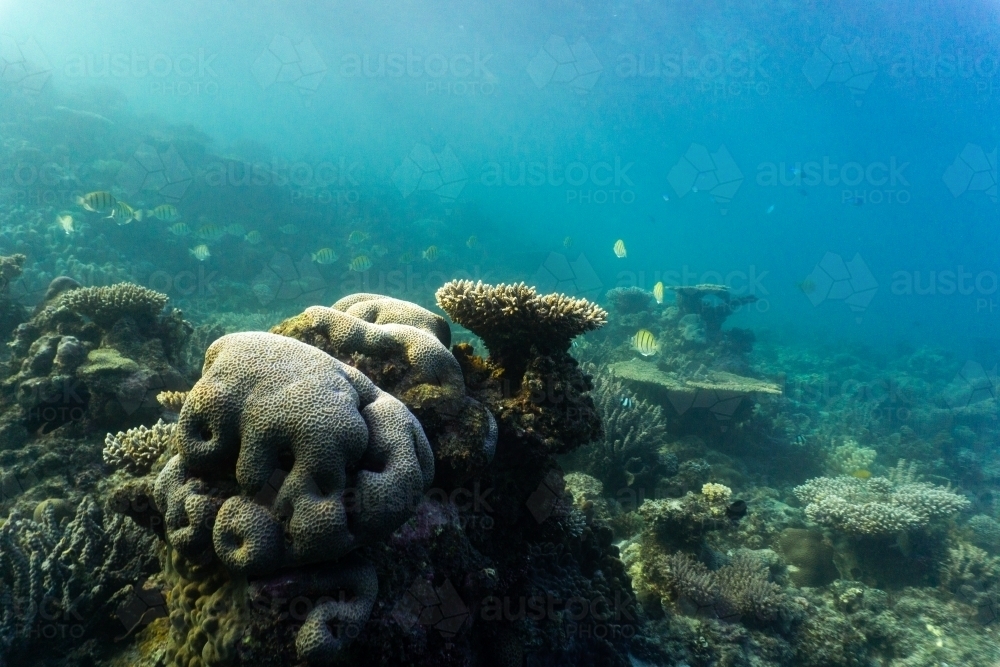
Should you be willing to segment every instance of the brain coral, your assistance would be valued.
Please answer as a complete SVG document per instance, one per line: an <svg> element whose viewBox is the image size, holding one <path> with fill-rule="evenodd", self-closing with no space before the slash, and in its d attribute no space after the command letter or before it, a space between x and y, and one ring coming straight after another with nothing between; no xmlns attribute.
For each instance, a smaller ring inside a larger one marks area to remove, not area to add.
<svg viewBox="0 0 1000 667"><path fill-rule="evenodd" d="M221 337L207 350L203 375L184 402L175 437L178 452L157 479L156 503L165 513L168 540L187 557L204 544L193 534L209 529L205 523L217 501L203 490L208 484L219 490L235 483L235 492L221 503L211 536L218 556L231 571L247 574L264 574L280 566L335 560L360 545L386 536L409 516L413 497L420 494L433 478L433 456L420 424L399 401L378 389L362 374L314 348L291 339L262 332L248 332ZM274 486L273 500L266 494Z"/></svg>
<svg viewBox="0 0 1000 667"><path fill-rule="evenodd" d="M445 319L413 303L381 295L368 293L357 293L341 299L331 306L336 310L342 311L373 324L385 324L389 323L406 324L431 333L447 348L451 343L451 333L449 325Z"/></svg>

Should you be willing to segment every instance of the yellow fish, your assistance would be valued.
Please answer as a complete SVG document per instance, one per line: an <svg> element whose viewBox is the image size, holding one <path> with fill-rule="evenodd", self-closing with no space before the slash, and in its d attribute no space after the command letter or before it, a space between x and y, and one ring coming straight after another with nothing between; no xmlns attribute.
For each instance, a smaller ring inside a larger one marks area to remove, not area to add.
<svg viewBox="0 0 1000 667"><path fill-rule="evenodd" d="M662 281L655 283L653 290L653 294L657 304L662 304L664 297L664 286Z"/></svg>
<svg viewBox="0 0 1000 667"><path fill-rule="evenodd" d="M325 265L334 263L339 258L335 251L328 247L325 247L312 254L312 260L317 263Z"/></svg>
<svg viewBox="0 0 1000 667"><path fill-rule="evenodd" d="M477 236L473 235L468 238L466 242L467 248L474 249L478 244L478 240Z"/></svg>
<svg viewBox="0 0 1000 667"><path fill-rule="evenodd" d="M632 348L644 356L651 356L655 354L659 351L659 345L654 335L649 331L645 329L641 329L631 338Z"/></svg>
<svg viewBox="0 0 1000 667"><path fill-rule="evenodd" d="M189 251L198 261L202 262L206 260L212 256L207 245L202 244L193 248Z"/></svg>
<svg viewBox="0 0 1000 667"><path fill-rule="evenodd" d="M618 258L626 258L627 254L625 246L623 240L620 239L615 242L613 249L615 254Z"/></svg>
<svg viewBox="0 0 1000 667"><path fill-rule="evenodd" d="M292 235L296 234L298 230L296 226L292 224L287 224L278 228L281 233L288 235Z"/></svg>
<svg viewBox="0 0 1000 667"><path fill-rule="evenodd" d="M430 245L426 250L422 252L422 257L430 262L434 262L438 257L438 248L434 245Z"/></svg>
<svg viewBox="0 0 1000 667"><path fill-rule="evenodd" d="M872 476L871 472L865 469L859 469L850 473L850 475L856 478L864 480L864 479L868 479Z"/></svg>
<svg viewBox="0 0 1000 667"><path fill-rule="evenodd" d="M121 201L117 201L112 208L110 213L106 219L113 219L117 224L122 225L130 223L133 219L142 221L142 210L136 211L126 203Z"/></svg>
<svg viewBox="0 0 1000 667"><path fill-rule="evenodd" d="M213 223L209 223L200 227L196 232L196 236L200 239L206 241L215 241L221 239L226 233L224 229Z"/></svg>
<svg viewBox="0 0 1000 667"><path fill-rule="evenodd" d="M248 243L255 245L261 241L261 235L257 230L252 230L246 234L245 239Z"/></svg>
<svg viewBox="0 0 1000 667"><path fill-rule="evenodd" d="M234 223L224 227L225 233L231 236L242 237L247 233L244 226L238 223Z"/></svg>
<svg viewBox="0 0 1000 667"><path fill-rule="evenodd" d="M362 272L366 271L372 267L372 261L365 255L359 255L351 260L349 264L349 270L357 272Z"/></svg>
<svg viewBox="0 0 1000 667"><path fill-rule="evenodd" d="M110 193L106 191L94 191L76 199L77 203L88 211L95 212L104 212L113 208L117 201L115 197Z"/></svg>
<svg viewBox="0 0 1000 667"><path fill-rule="evenodd" d="M68 235L73 233L76 231L74 225L74 220L71 214L65 212L57 215L56 220L61 229Z"/></svg>
<svg viewBox="0 0 1000 667"><path fill-rule="evenodd" d="M190 228L187 224L178 222L174 224L167 228L169 232L177 236L183 237L189 235L191 232Z"/></svg>
<svg viewBox="0 0 1000 667"><path fill-rule="evenodd" d="M371 247L371 252L377 256L377 257L381 257L385 256L389 252L388 248L383 245L376 244Z"/></svg>
<svg viewBox="0 0 1000 667"><path fill-rule="evenodd" d="M573 241L572 237L568 236L566 236L563 241L563 245L565 248L569 248L573 245Z"/></svg>
<svg viewBox="0 0 1000 667"><path fill-rule="evenodd" d="M152 217L164 222L174 222L181 217L179 212L175 206L168 204L162 204L152 209L146 211L146 217Z"/></svg>
<svg viewBox="0 0 1000 667"><path fill-rule="evenodd" d="M369 235L362 231L352 231L348 238L348 243L352 245L357 245L362 243L368 239Z"/></svg>

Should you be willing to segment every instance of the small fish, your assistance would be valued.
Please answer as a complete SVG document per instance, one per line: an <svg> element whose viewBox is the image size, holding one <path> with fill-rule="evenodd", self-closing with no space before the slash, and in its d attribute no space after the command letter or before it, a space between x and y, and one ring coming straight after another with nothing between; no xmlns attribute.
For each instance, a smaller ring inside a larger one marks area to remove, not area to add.
<svg viewBox="0 0 1000 667"><path fill-rule="evenodd" d="M199 228L196 233L197 238L206 241L216 241L223 237L226 233L224 229L213 223L208 223Z"/></svg>
<svg viewBox="0 0 1000 667"><path fill-rule="evenodd" d="M175 206L168 204L162 204L152 209L146 211L146 216L154 218L164 222L174 222L182 217Z"/></svg>
<svg viewBox="0 0 1000 667"><path fill-rule="evenodd" d="M645 329L641 329L631 338L632 347L643 356L651 356L655 354L659 351L659 344L656 340L655 336L649 331Z"/></svg>
<svg viewBox="0 0 1000 667"><path fill-rule="evenodd" d="M733 521L738 521L746 515L748 507L746 501L740 500L736 500L729 505L726 510L726 516Z"/></svg>
<svg viewBox="0 0 1000 667"><path fill-rule="evenodd" d="M856 196L848 200L849 203L855 206L861 206L864 204L864 200L861 196Z"/></svg>
<svg viewBox="0 0 1000 667"><path fill-rule="evenodd" d="M665 202L669 202L670 200L669 195L665 193L662 196L662 197Z"/></svg>
<svg viewBox="0 0 1000 667"><path fill-rule="evenodd" d="M293 235L297 234L298 230L296 226L290 223L277 228L281 233L287 235Z"/></svg>
<svg viewBox="0 0 1000 667"><path fill-rule="evenodd" d="M205 261L212 256L207 245L202 244L190 249L189 252L200 262Z"/></svg>
<svg viewBox="0 0 1000 667"><path fill-rule="evenodd" d="M793 439L793 444L801 446L807 444L807 437L802 434L797 434Z"/></svg>
<svg viewBox="0 0 1000 667"><path fill-rule="evenodd" d="M244 240L249 243L255 245L261 242L261 234L255 230L251 230L245 235Z"/></svg>
<svg viewBox="0 0 1000 667"><path fill-rule="evenodd" d="M367 255L359 255L351 260L349 264L349 270L357 272L364 272L371 268L373 264Z"/></svg>
<svg viewBox="0 0 1000 667"><path fill-rule="evenodd" d="M699 190L698 190L697 186L692 186L691 190L693 194L694 193L698 193Z"/></svg>
<svg viewBox="0 0 1000 667"><path fill-rule="evenodd" d="M414 257L412 253L408 251L404 251L397 260L401 264L409 264L414 261Z"/></svg>
<svg viewBox="0 0 1000 667"><path fill-rule="evenodd" d="M348 237L348 244L353 245L358 245L365 242L370 236L365 232L355 230L350 233Z"/></svg>
<svg viewBox="0 0 1000 667"><path fill-rule="evenodd" d="M432 245L422 252L422 258L430 262L434 262L438 258L439 252L437 246Z"/></svg>
<svg viewBox="0 0 1000 667"><path fill-rule="evenodd" d="M388 252L388 248L383 245L376 244L371 247L371 252L377 257L384 257Z"/></svg>
<svg viewBox="0 0 1000 667"><path fill-rule="evenodd" d="M225 233L232 236L241 237L245 236L246 232L244 226L238 223L228 224L224 229Z"/></svg>
<svg viewBox="0 0 1000 667"><path fill-rule="evenodd" d="M117 201L106 219L113 219L117 224L122 225L129 224L133 219L138 220L142 220L142 211L136 211L126 203L121 201Z"/></svg>
<svg viewBox="0 0 1000 667"><path fill-rule="evenodd" d="M817 287L814 281L807 278L796 285L802 292L808 295L814 293Z"/></svg>
<svg viewBox="0 0 1000 667"><path fill-rule="evenodd" d="M634 399L630 396L621 396L620 403L623 408L629 409L633 408L635 404Z"/></svg>
<svg viewBox="0 0 1000 667"><path fill-rule="evenodd" d="M615 243L613 247L614 253L618 258L626 258L627 254L626 248L623 240L619 239Z"/></svg>
<svg viewBox="0 0 1000 667"><path fill-rule="evenodd" d="M573 241L572 237L568 236L566 236L563 241L563 245L565 248L569 248L573 245Z"/></svg>
<svg viewBox="0 0 1000 667"><path fill-rule="evenodd" d="M312 260L317 263L325 265L334 263L339 259L338 254L329 247L325 247L312 254Z"/></svg>
<svg viewBox="0 0 1000 667"><path fill-rule="evenodd" d="M872 476L871 472L865 469L859 469L851 472L850 475L853 477L864 480L864 479L868 479Z"/></svg>
<svg viewBox="0 0 1000 667"><path fill-rule="evenodd" d="M775 205L773 204L766 209L766 214L772 214L775 209Z"/></svg>
<svg viewBox="0 0 1000 667"><path fill-rule="evenodd" d="M477 248L478 244L478 239L476 235L471 235L466 242L466 246L471 249Z"/></svg>
<svg viewBox="0 0 1000 667"><path fill-rule="evenodd" d="M73 233L76 231L74 225L74 220L71 214L66 213L57 214L56 221L60 228L68 235Z"/></svg>
<svg viewBox="0 0 1000 667"><path fill-rule="evenodd" d="M800 167L788 167L787 169L789 174L794 177L797 177L801 175L802 171Z"/></svg>
<svg viewBox="0 0 1000 667"><path fill-rule="evenodd" d="M191 229L187 224L180 222L174 224L167 228L168 231L176 236L183 237L187 236L191 233Z"/></svg>
<svg viewBox="0 0 1000 667"><path fill-rule="evenodd" d="M654 285L653 292L654 298L658 304L662 304L664 297L664 286L661 280Z"/></svg>
<svg viewBox="0 0 1000 667"><path fill-rule="evenodd" d="M117 202L116 198L110 193L106 191L96 191L77 198L77 204L81 206L85 209L92 212L103 212L111 210Z"/></svg>

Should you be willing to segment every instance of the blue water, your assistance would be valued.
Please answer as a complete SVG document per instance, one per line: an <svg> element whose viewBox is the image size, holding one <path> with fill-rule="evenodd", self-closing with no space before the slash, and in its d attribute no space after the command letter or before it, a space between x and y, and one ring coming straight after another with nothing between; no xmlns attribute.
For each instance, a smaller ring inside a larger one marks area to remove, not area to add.
<svg viewBox="0 0 1000 667"><path fill-rule="evenodd" d="M455 246L474 233L512 277L530 278L549 252L587 257L604 289L621 284L730 281L735 288L753 289L762 301L732 322L791 339L851 339L878 346L935 344L965 355L971 339L995 337L1000 309L996 151L1000 82L1000 7L995 3L725 3L518 3L495 7L445 3L114 2L99 3L6 2L0 10L0 32L21 46L33 40L51 71L37 97L120 118L153 114L170 123L188 123L211 138L213 153L280 164L335 165L321 186L335 199L351 191L388 193L404 209L427 192L405 195L392 175L417 146L453 153L460 184L445 198L425 197L421 215L446 218ZM868 271L846 292L820 293L811 301L799 286L829 252ZM694 145L714 155L708 173L725 164L738 187L720 200L702 178L702 187L671 172ZM963 153L986 162L974 176L952 167ZM843 295L872 289L875 294L852 310ZM628 258L618 260L610 249L618 237L627 242ZM463 259L448 268L477 275L475 262ZM459 224L446 216L457 206L465 217Z"/></svg>

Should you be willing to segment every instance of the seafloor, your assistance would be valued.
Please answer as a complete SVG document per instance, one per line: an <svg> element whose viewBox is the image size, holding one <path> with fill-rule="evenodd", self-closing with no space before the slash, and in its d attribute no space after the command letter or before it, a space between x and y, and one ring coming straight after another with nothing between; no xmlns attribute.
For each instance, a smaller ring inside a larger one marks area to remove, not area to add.
<svg viewBox="0 0 1000 667"><path fill-rule="evenodd" d="M926 348L877 353L858 345L819 350L725 324L748 300L715 285L669 289L662 305L641 288L615 288L586 302L520 287L540 258L511 257L474 205L397 198L371 187L337 202L274 179L243 179L264 149L243 145L221 155L195 130L132 117L111 92L85 100L8 99L1 108L0 171L0 336L5 344L0 400L0 665L213 667L247 665L629 665L861 667L1000 666L1000 524L994 493L1000 480L996 368ZM186 227L151 219L119 225L78 208L77 194L109 190L139 209L174 201ZM659 351L644 358L628 342L640 327L655 335ZM335 261L315 264L309 254L326 245ZM189 250L203 243L212 256L200 263ZM349 270L359 255L372 262L369 271ZM56 221L60 214L75 218L71 232Z"/></svg>

